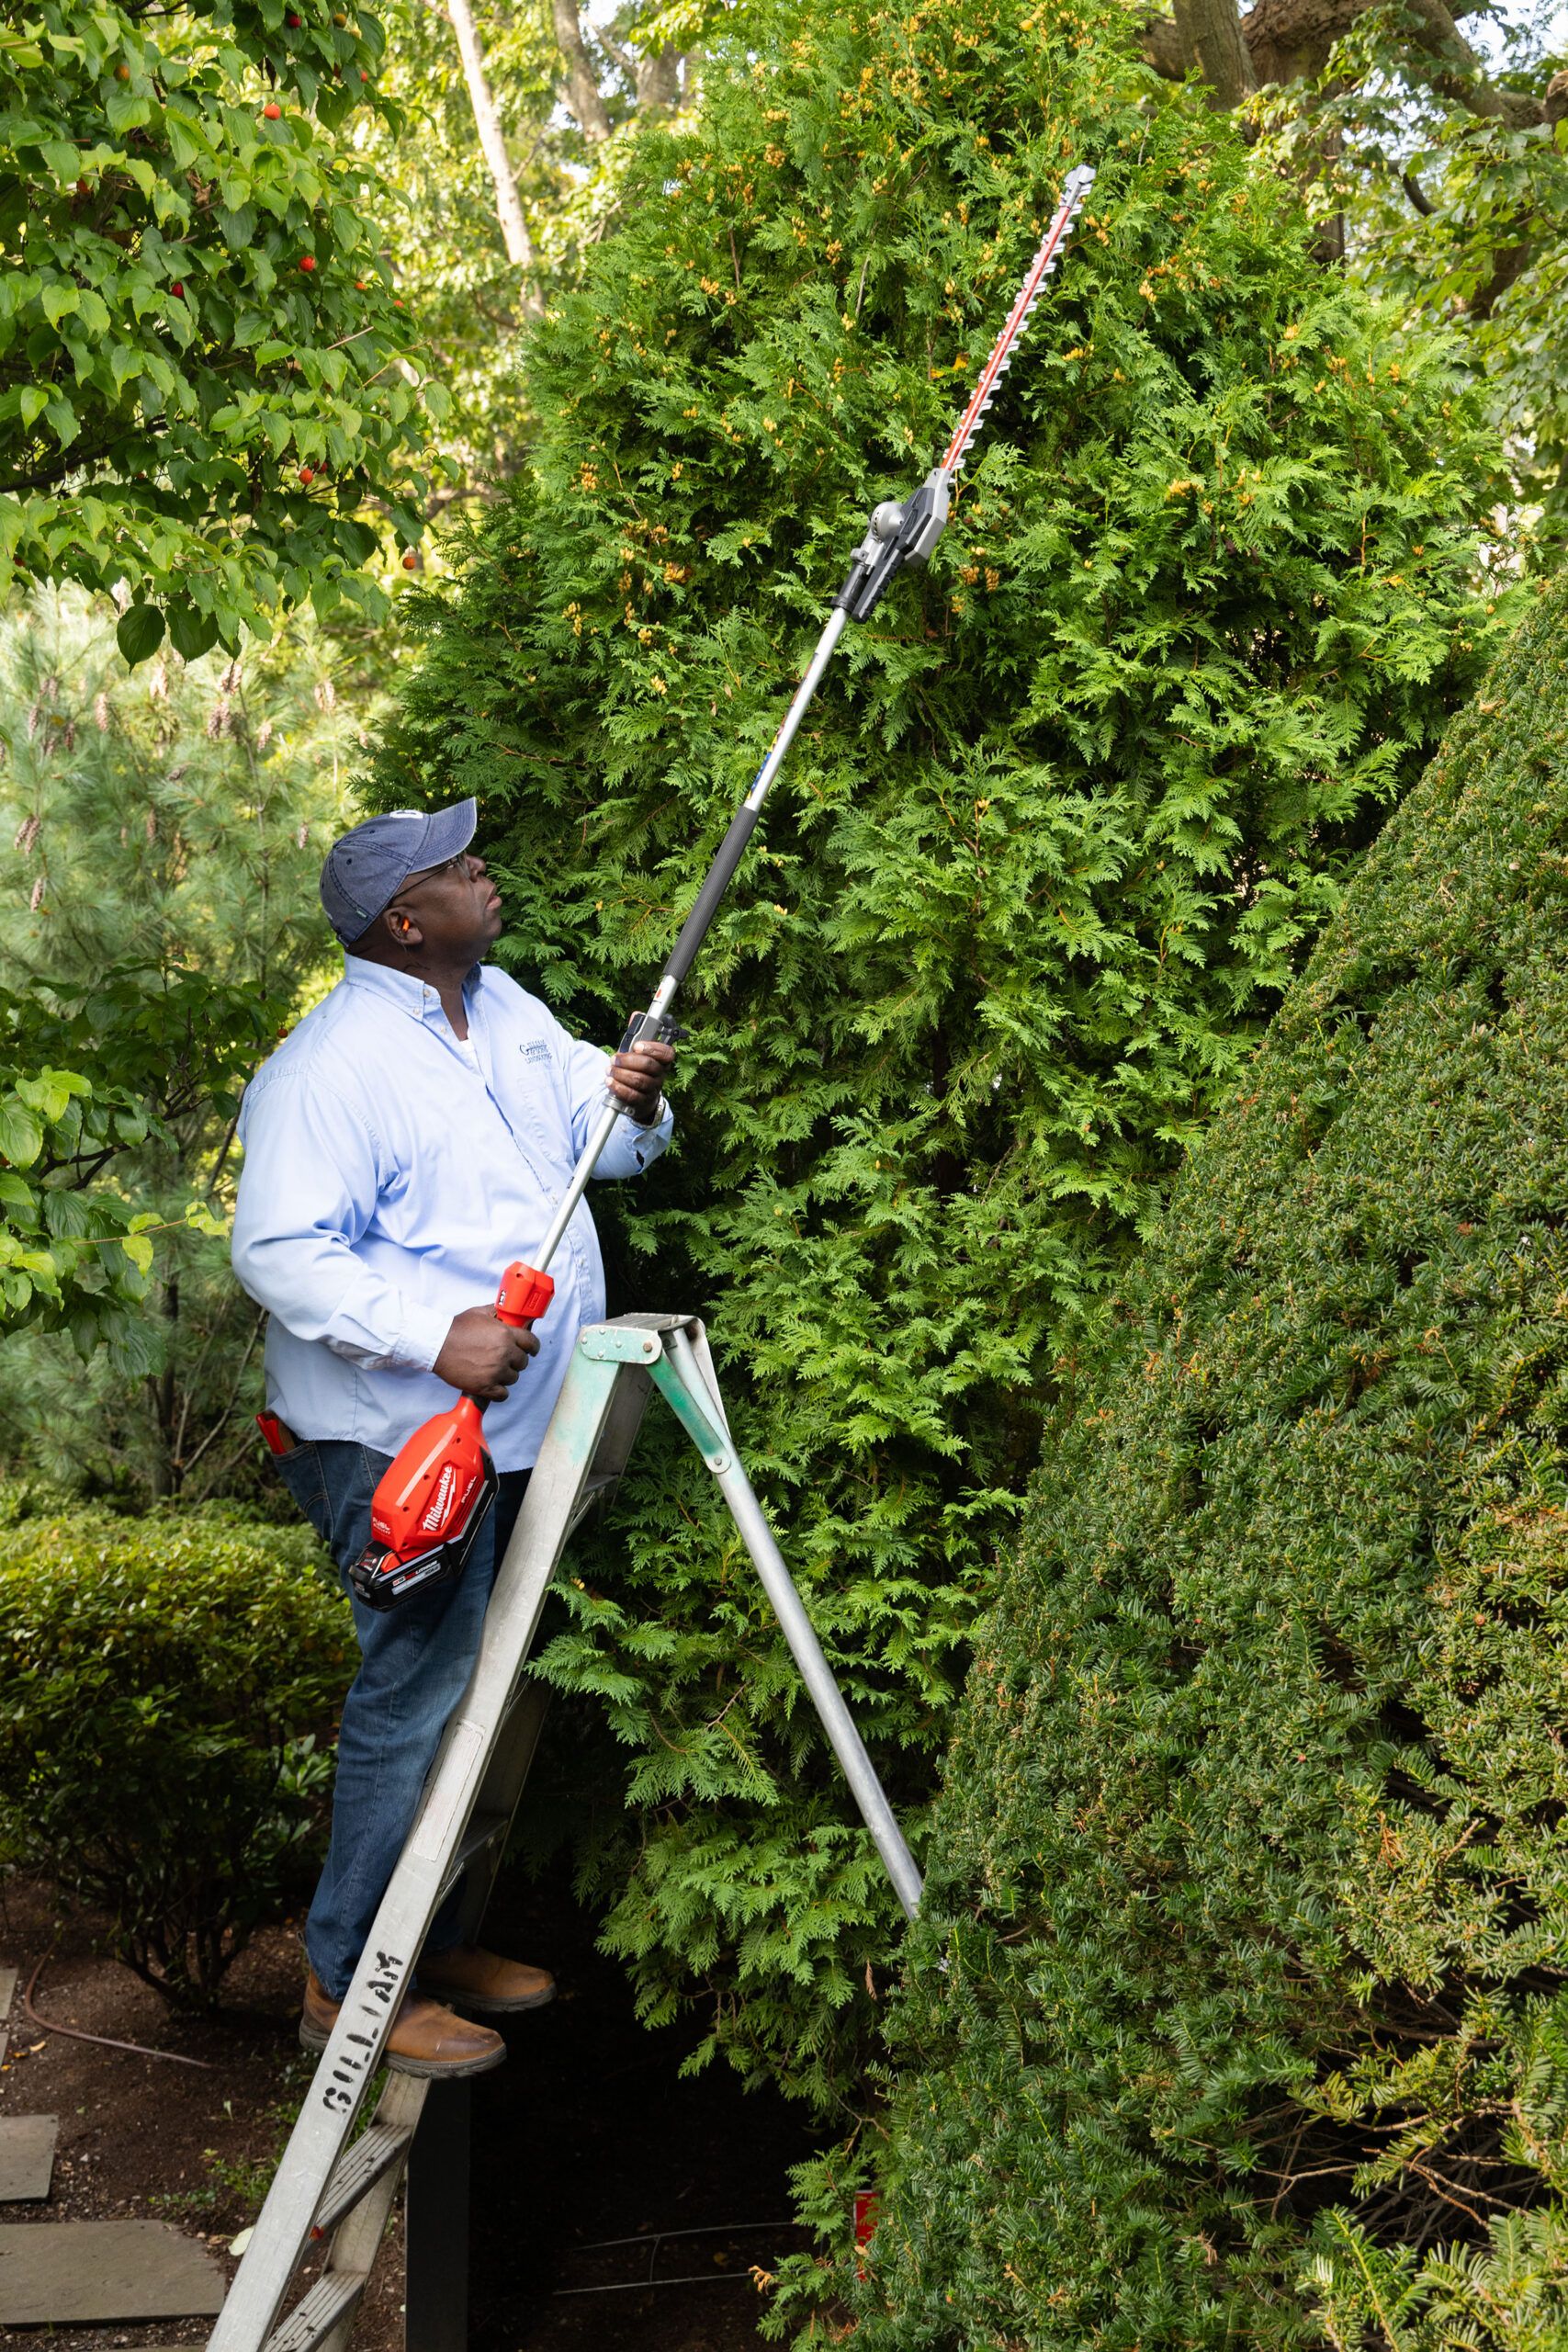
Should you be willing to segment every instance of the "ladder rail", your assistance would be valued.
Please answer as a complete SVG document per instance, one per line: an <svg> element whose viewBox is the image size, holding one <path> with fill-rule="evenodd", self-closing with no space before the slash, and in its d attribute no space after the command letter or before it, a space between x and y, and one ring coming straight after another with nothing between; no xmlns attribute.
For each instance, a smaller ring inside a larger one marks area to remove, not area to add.
<svg viewBox="0 0 1568 2352"><path fill-rule="evenodd" d="M356 2158L347 2144L435 1912L451 1885L463 1881L462 1933L477 1933L537 1741L549 1694L525 1672L549 1587L571 1532L615 1489L656 1385L715 1476L906 1916L916 1915L921 1878L732 1441L705 1329L695 1317L636 1315L582 1329L491 1593L474 1669L445 1730L418 1813L209 2346L209 2352L344 2352L407 2164L429 2082L390 2072L372 2124L398 2140ZM286 2321L278 2320L296 2274L324 2227L332 2230L324 2268Z"/></svg>
<svg viewBox="0 0 1568 2352"><path fill-rule="evenodd" d="M473 1673L448 1722L417 1815L232 2286L209 2339L209 2352L257 2352L269 2341L337 2162L378 2065L440 1898L446 1871L471 1813L494 1739L529 1647L581 1492L592 1468L616 1381L616 1368L599 1364L579 1349L573 1356L492 1592Z"/></svg>
<svg viewBox="0 0 1568 2352"><path fill-rule="evenodd" d="M513 1700L476 1804L475 1815L489 1810L496 1826L485 1848L472 1858L464 1875L464 1894L457 1919L457 1942L466 1945L476 1939L502 1866L528 1775L549 1710L551 1694L547 1684L525 1680ZM493 1781L499 1801L486 1808ZM502 1791L510 1796L509 1804L500 1797Z"/></svg>

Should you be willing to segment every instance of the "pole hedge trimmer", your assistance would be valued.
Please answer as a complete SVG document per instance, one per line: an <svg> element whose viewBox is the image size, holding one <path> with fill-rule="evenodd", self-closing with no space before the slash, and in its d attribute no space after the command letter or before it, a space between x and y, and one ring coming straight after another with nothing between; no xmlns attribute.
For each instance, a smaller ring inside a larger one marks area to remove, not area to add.
<svg viewBox="0 0 1568 2352"><path fill-rule="evenodd" d="M647 1011L632 1018L618 1050L643 1041L669 1042L680 1034L670 1012L742 857L775 777L848 622L865 622L900 570L928 560L948 519L953 487L1095 178L1091 168L1081 165L1067 175L1058 206L942 459L908 500L879 503L788 709L751 787L737 811L673 946ZM496 1474L482 1435L479 1404L466 1396L454 1408L431 1419L407 1442L377 1487L372 1509L372 1540L351 1573L355 1590L379 1610L461 1573L496 1490ZM507 1326L525 1329L546 1312L556 1287L547 1271L622 1112L607 1096L534 1263L514 1262L502 1276L494 1313Z"/></svg>

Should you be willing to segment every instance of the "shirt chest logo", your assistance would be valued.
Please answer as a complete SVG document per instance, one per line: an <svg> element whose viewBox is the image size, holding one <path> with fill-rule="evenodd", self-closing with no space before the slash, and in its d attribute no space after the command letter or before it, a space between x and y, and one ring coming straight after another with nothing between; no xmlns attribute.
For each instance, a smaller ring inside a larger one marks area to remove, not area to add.
<svg viewBox="0 0 1568 2352"><path fill-rule="evenodd" d="M549 1060L549 1048L547 1041L536 1038L519 1046L520 1055L525 1063L540 1064Z"/></svg>

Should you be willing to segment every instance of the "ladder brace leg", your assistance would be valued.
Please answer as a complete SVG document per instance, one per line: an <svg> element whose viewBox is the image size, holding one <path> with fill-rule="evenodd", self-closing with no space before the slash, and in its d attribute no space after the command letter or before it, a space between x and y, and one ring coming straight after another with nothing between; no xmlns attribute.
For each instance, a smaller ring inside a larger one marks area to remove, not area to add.
<svg viewBox="0 0 1568 2352"><path fill-rule="evenodd" d="M668 1332L660 1356L647 1368L695 1443L724 1495L840 1766L907 1917L915 1917L922 1889L921 1877L728 1432L716 1395L709 1386L686 1330Z"/></svg>

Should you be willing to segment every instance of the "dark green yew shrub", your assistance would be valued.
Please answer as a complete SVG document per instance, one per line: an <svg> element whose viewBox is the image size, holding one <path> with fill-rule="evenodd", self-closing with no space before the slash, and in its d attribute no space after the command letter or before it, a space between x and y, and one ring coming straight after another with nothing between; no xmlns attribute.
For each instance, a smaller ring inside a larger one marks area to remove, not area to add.
<svg viewBox="0 0 1568 2352"><path fill-rule="evenodd" d="M332 1731L356 1656L348 1609L323 1577L310 1532L260 1525L222 1506L153 1514L139 1521L74 1507L68 1516L28 1517L26 1490L10 1490L0 1553L0 1845L12 1861L49 1877L63 1894L107 1915L115 1954L176 2005L214 2007L223 1974L259 1923L275 1918L309 1886L318 1863L332 1770Z"/></svg>
<svg viewBox="0 0 1568 2352"><path fill-rule="evenodd" d="M816 705L687 1000L677 1152L645 1182L600 1193L622 1306L682 1305L708 1312L738 1430L853 1706L901 1805L924 1800L966 1650L1037 1446L1059 1323L1114 1270L1177 1158L1227 1088L1349 860L1420 763L1472 662L1473 533L1487 457L1441 348L1406 342L1364 294L1319 267L1298 192L1254 168L1236 130L1133 62L1131 17L1101 1L942 0L905 17L855 1L786 9L751 53L716 57L698 121L637 143L607 237L532 345L537 441L468 555L458 594L423 610L431 642L375 777L384 804L476 794L510 904L504 956L581 1030L612 1040L648 985L776 724L874 502L924 477L1076 157L1100 165L1100 187L999 404L931 571L898 582ZM871 2014L866 1964L887 1951L895 1912L744 1562L685 1442L650 1419L637 1476L575 1588L546 1665L615 1735L582 1861L652 2015L702 1982L732 2052L825 2094ZM570 1794L580 1830L589 1817L579 1758Z"/></svg>
<svg viewBox="0 0 1568 2352"><path fill-rule="evenodd" d="M889 2140L871 2158L888 2183L856 2349L1335 2345L1396 2352L1544 2352L1568 2342L1568 594L1559 588L1523 627L1416 792L1389 825L1178 1191L1161 1231L1076 1361L999 1604L981 1634L929 1841L928 1909L891 2036L900 2075Z"/></svg>

